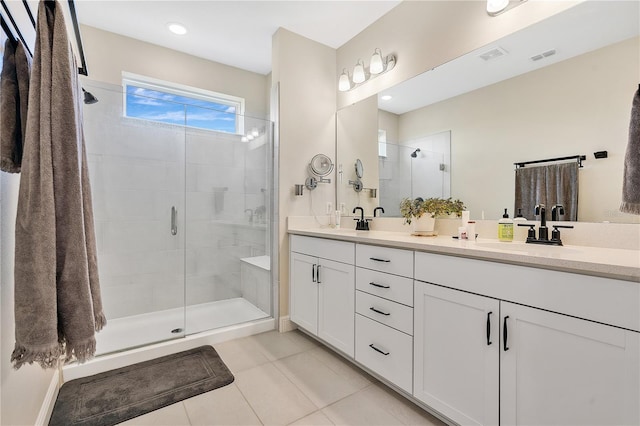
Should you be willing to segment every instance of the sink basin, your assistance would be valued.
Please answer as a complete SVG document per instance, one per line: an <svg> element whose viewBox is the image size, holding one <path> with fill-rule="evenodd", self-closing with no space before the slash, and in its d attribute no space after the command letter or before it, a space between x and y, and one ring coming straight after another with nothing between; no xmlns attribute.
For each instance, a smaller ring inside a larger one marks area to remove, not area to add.
<svg viewBox="0 0 640 426"><path fill-rule="evenodd" d="M563 253L576 253L580 251L571 248L567 248L563 246L543 245L522 243L522 242L496 242L476 242L474 247L513 252L514 251L538 255L547 255L555 253L560 250Z"/></svg>

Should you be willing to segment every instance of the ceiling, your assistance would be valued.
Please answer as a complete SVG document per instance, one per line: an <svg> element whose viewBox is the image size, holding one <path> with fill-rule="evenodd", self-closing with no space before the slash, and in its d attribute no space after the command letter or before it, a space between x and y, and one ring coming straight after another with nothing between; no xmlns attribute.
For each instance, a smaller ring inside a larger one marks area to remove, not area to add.
<svg viewBox="0 0 640 426"><path fill-rule="evenodd" d="M82 0L76 2L78 21L83 24L169 48L217 62L262 74L268 74L271 70L271 47L272 35L281 27L333 48L338 48L401 2L397 1L371 1L367 0L345 1L165 1L150 0L128 1ZM177 22L187 27L188 33L182 36L175 35L168 31L166 23Z"/></svg>
<svg viewBox="0 0 640 426"><path fill-rule="evenodd" d="M561 13L506 37L427 72L378 94L378 104L381 109L397 114L401 114L483 87L508 79L635 36L640 34L640 1L590 1L581 3ZM496 48L501 48L507 54L488 61L482 60L479 56ZM555 54L536 61L531 60L531 57L555 49ZM393 99L385 101L380 98L384 95L391 95Z"/></svg>

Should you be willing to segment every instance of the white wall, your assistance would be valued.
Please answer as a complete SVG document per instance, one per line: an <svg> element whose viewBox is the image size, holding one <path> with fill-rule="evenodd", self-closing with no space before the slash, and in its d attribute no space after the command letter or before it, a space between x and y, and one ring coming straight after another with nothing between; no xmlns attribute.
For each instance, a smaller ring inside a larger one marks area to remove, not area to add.
<svg viewBox="0 0 640 426"><path fill-rule="evenodd" d="M38 365L25 365L19 370L14 370L9 360L15 344L14 331L14 272L13 264L15 244L15 224L19 179L19 175L0 172L0 304L0 415L0 425L34 425L49 385L57 370L44 370Z"/></svg>
<svg viewBox="0 0 640 426"><path fill-rule="evenodd" d="M199 88L245 98L246 102L245 115L260 118L268 118L267 76L203 59L173 50L87 26L81 26L81 30L89 75L90 79L120 85L123 71Z"/></svg>
<svg viewBox="0 0 640 426"><path fill-rule="evenodd" d="M324 215L326 202L335 202L335 184L320 184L313 192L305 189L303 197L294 197L293 192L294 184L302 184L307 176L307 166L314 155L320 153L327 154L335 163L335 141L336 83L335 66L336 50L281 28L273 35L272 60L272 78L274 86L279 83L279 142L280 146L279 157L279 243L280 315L288 315L289 296L288 285L288 250L289 246L286 230L287 215ZM335 183L335 170L328 176Z"/></svg>
<svg viewBox="0 0 640 426"><path fill-rule="evenodd" d="M639 81L640 59L640 38L634 38L408 113L400 116L400 140L406 140L446 130L452 130L452 195L464 201L476 220L484 210L486 218L496 218L507 207L512 217L514 186L514 162L583 154L588 155L583 168L579 172L579 221L640 222L640 217L618 212L621 196L623 164L628 135L631 101ZM596 160L592 153L607 149L610 158Z"/></svg>

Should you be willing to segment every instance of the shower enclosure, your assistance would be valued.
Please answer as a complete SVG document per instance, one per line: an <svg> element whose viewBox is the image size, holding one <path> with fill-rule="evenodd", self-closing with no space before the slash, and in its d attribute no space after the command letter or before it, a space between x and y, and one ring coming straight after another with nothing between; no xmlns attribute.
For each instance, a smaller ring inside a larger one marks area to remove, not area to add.
<svg viewBox="0 0 640 426"><path fill-rule="evenodd" d="M379 173L380 205L385 207L385 215L393 217L400 216L399 205L403 198L421 198L440 197L446 198L450 196L450 132L449 131L409 141L404 144L384 143L384 155L379 155Z"/></svg>
<svg viewBox="0 0 640 426"><path fill-rule="evenodd" d="M91 178L102 298L109 325L97 335L97 354L104 354L273 316L273 290L270 249L272 222L273 161L272 123L265 120L233 115L242 132L224 132L209 130L207 121L229 119L229 113L191 105L177 104L173 100L130 94L127 102L120 86L85 80L82 85L100 101L84 107L84 128ZM172 104L170 123L156 121L167 117L149 115L146 119L124 117L125 104L131 100L142 105ZM242 137L247 132L252 133L253 141Z"/></svg>

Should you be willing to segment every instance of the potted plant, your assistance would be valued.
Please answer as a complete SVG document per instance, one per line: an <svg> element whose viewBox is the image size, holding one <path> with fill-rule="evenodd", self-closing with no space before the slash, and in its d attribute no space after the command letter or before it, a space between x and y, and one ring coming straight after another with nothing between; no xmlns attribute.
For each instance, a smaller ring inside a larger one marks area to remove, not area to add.
<svg viewBox="0 0 640 426"><path fill-rule="evenodd" d="M441 198L430 198L424 199L419 197L414 199L406 198L401 201L400 206L400 211L404 219L404 224L413 224L414 233L422 235L434 235L435 221L436 217L442 217L454 214L458 217L461 217L462 212L465 208L464 203L458 199L454 200L450 198L445 199Z"/></svg>

